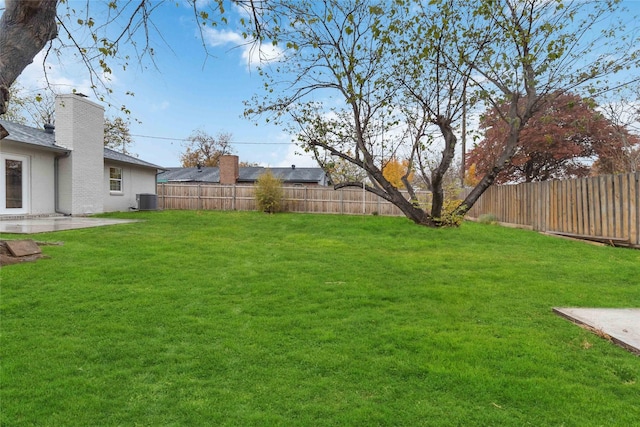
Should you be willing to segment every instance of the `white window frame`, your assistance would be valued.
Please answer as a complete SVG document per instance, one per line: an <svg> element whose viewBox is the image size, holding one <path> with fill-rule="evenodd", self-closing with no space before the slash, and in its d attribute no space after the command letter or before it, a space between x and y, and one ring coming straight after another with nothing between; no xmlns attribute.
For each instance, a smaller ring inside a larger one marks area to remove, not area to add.
<svg viewBox="0 0 640 427"><path fill-rule="evenodd" d="M119 167L109 167L109 190L111 194L122 194L123 192L123 168ZM113 178L112 175L112 170L116 170L119 171L119 178ZM119 189L112 189L112 184L115 183L119 184Z"/></svg>
<svg viewBox="0 0 640 427"><path fill-rule="evenodd" d="M28 214L30 211L30 176L30 157L28 156L13 154L6 154L2 153L0 156L0 191L1 195L0 200L0 214ZM22 202L23 204L21 208L7 208L6 203L5 160L12 160L22 162Z"/></svg>

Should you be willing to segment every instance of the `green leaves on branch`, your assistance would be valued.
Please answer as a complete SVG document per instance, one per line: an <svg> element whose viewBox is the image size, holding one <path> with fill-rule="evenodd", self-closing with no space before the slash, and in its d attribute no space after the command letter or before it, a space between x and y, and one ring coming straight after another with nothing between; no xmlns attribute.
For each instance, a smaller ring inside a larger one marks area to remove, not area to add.
<svg viewBox="0 0 640 427"><path fill-rule="evenodd" d="M509 163L517 148L519 134L533 114L545 104L544 97L555 91L592 90L594 95L606 85L607 77L624 70L638 70L638 37L618 27L596 32L608 16L618 17L615 2L544 0L432 0L428 2L417 0L372 1L368 0L273 0L263 17L269 24L269 40L275 40L287 48L287 60L259 71L266 80L264 98L246 108L245 115L264 114L286 124L303 149L314 154L321 164L335 168L336 159L327 160L329 154L366 171L373 192L395 203L408 217L420 224L456 223L488 186L491 178L479 183L472 197L460 206L452 206L452 212L440 212L439 206L447 207L442 199L442 181L453 162L463 112L473 111L477 104L509 106L498 117L510 130L504 151L497 154L494 170L498 171ZM409 159L423 180L439 199L430 214L405 204L407 198L398 194L381 171L383 163L394 156Z"/></svg>

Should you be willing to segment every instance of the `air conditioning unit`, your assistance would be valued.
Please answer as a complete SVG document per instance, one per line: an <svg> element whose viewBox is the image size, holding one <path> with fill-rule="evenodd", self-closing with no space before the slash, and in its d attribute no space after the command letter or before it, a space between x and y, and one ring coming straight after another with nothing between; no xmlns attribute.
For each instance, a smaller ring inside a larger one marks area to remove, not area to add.
<svg viewBox="0 0 640 427"><path fill-rule="evenodd" d="M137 194L136 197L138 208L138 210L142 211L151 210L157 210L157 195L149 193L143 193L141 194Z"/></svg>

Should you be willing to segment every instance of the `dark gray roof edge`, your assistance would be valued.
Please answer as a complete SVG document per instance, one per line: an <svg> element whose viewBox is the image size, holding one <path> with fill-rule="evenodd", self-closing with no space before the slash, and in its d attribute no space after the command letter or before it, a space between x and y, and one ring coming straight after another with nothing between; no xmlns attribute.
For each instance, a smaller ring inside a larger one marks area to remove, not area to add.
<svg viewBox="0 0 640 427"><path fill-rule="evenodd" d="M62 153L69 153L73 151L64 147L56 145L44 145L30 142L14 140L9 136L1 141L7 140L6 141L15 143L16 144L23 144L38 149Z"/></svg>
<svg viewBox="0 0 640 427"><path fill-rule="evenodd" d="M18 144L24 144L32 147L50 151L65 153L71 152L66 148L55 144L55 134L47 132L43 129L17 123L0 118L0 123L9 134L4 140Z"/></svg>
<svg viewBox="0 0 640 427"><path fill-rule="evenodd" d="M144 161L132 156L122 153L116 151L105 147L104 150L104 156L105 160L108 160L123 163L160 170L167 170L161 166L157 165Z"/></svg>

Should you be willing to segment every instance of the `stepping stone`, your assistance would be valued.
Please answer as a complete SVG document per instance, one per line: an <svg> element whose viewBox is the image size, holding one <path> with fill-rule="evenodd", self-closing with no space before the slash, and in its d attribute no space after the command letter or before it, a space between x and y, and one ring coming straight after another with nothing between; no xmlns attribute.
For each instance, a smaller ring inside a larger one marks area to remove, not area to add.
<svg viewBox="0 0 640 427"><path fill-rule="evenodd" d="M20 257L38 254L42 253L40 248L35 241L31 240L16 240L14 241L6 241L6 245L9 250L13 256Z"/></svg>

